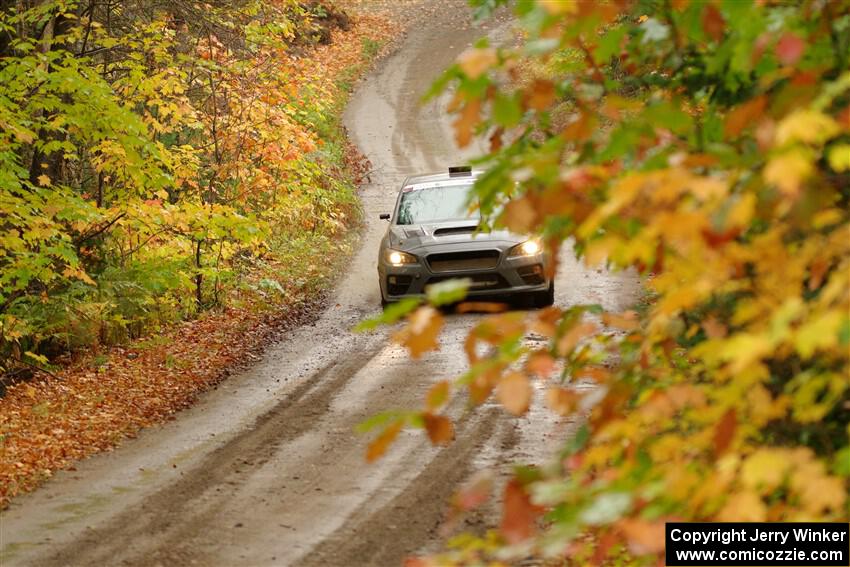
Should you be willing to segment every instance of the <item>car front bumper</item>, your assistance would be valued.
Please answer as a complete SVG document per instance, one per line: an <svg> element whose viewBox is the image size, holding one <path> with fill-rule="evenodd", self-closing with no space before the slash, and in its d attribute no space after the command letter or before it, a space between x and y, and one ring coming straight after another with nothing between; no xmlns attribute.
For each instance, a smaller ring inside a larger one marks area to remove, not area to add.
<svg viewBox="0 0 850 567"><path fill-rule="evenodd" d="M551 283L546 276L546 258L542 255L530 256L502 257L495 268L480 270L468 270L432 271L423 259L419 263L396 266L381 261L378 266L378 270L382 295L385 301L394 301L409 297L421 297L425 292L427 286L447 279L466 278L472 280L466 296L474 297L498 296L547 291Z"/></svg>

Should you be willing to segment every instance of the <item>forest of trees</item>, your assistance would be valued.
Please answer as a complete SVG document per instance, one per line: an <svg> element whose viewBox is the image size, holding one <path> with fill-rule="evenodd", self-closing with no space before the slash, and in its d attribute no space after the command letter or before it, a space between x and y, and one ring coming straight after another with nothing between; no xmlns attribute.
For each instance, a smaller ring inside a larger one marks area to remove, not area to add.
<svg viewBox="0 0 850 567"><path fill-rule="evenodd" d="M329 41L332 28L349 26L348 16L318 2L272 1L157 2L110 0L11 0L0 3L0 374L45 366L55 355L78 348L114 344L228 301L234 290L253 291L262 296L286 295L287 286L303 284L312 260L337 245L335 235L357 220L358 209L345 163L347 149L336 120L346 86L328 88L322 69L304 63L299 56L312 46ZM375 45L362 45L366 55L374 55Z"/></svg>

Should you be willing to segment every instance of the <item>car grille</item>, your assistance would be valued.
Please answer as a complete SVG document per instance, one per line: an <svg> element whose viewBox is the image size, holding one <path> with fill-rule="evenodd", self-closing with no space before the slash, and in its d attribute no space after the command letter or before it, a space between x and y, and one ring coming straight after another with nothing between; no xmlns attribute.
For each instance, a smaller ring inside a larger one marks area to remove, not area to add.
<svg viewBox="0 0 850 567"><path fill-rule="evenodd" d="M473 251L431 254L427 256L427 261L430 267L433 272L443 272L473 270L482 270L495 268L498 264L501 253L497 250L481 250L479 251Z"/></svg>
<svg viewBox="0 0 850 567"><path fill-rule="evenodd" d="M487 274L474 274L463 277L471 280L469 288L470 291L489 289L505 289L511 286L504 277L497 273L489 273ZM428 285L451 279L455 279L455 276L436 276L429 278Z"/></svg>

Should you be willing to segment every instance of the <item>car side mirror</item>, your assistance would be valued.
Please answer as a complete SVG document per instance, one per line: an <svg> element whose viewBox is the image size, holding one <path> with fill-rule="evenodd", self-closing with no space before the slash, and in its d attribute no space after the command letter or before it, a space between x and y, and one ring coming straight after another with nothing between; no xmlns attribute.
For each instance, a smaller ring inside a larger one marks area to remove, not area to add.
<svg viewBox="0 0 850 567"><path fill-rule="evenodd" d="M391 217L391 214L389 213L383 213L379 215L379 217L381 220L385 220L389 221Z"/></svg>

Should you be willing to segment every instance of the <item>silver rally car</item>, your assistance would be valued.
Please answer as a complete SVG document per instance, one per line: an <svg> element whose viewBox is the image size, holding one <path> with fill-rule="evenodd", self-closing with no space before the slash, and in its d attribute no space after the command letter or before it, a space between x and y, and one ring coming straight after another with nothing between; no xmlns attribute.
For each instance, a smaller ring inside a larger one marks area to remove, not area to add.
<svg viewBox="0 0 850 567"><path fill-rule="evenodd" d="M520 236L506 231L476 232L480 221L477 212L470 213L466 203L477 173L468 167L452 167L448 172L408 177L400 190L393 213L380 214L381 219L388 220L390 224L381 242L378 263L379 282L383 305L408 297L421 296L428 285L453 278L468 278L471 282L467 296L471 298L524 294L538 307L552 305L554 298L554 284L547 277L547 256L539 240Z"/></svg>

